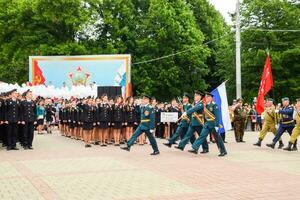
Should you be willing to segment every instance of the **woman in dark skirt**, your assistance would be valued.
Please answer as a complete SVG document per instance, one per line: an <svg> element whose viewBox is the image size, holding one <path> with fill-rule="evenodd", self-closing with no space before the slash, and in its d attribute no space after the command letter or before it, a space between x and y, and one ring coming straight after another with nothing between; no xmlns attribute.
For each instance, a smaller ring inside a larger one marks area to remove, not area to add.
<svg viewBox="0 0 300 200"><path fill-rule="evenodd" d="M55 116L56 110L54 106L53 105L52 99L46 99L45 102L45 114L47 130L48 131L46 132L51 134L53 129L53 124L55 121Z"/></svg>
<svg viewBox="0 0 300 200"><path fill-rule="evenodd" d="M69 110L70 114L70 121L69 123L70 135L72 139L76 138L77 127L78 119L78 111L76 100L73 100L71 104L71 106Z"/></svg>
<svg viewBox="0 0 300 200"><path fill-rule="evenodd" d="M126 100L124 108L125 114L125 138L127 142L131 137L133 133L133 129L135 120L135 113L134 98L132 97L128 97Z"/></svg>
<svg viewBox="0 0 300 200"><path fill-rule="evenodd" d="M115 146L120 146L120 140L122 127L124 120L124 112L122 102L123 104L123 98L121 96L117 96L115 100L115 103L113 107L113 125L114 131L113 129L114 135L113 133L114 137Z"/></svg>
<svg viewBox="0 0 300 200"><path fill-rule="evenodd" d="M83 126L82 124L83 132L83 139L85 143L85 147L91 147L90 142L91 142L91 138L94 125L94 117L95 111L93 105L92 106L93 101L91 98L87 98L89 99L83 101L83 103L79 105L82 109L82 114Z"/></svg>
<svg viewBox="0 0 300 200"><path fill-rule="evenodd" d="M102 100L102 102L99 107L99 112L101 113L98 113L99 120L98 120L100 124L99 125L99 137L101 146L107 146L106 142L105 142L108 136L109 130L110 129L109 125L111 117L110 118L111 112L111 108L109 104L108 97L106 94L103 94L101 98Z"/></svg>
<svg viewBox="0 0 300 200"><path fill-rule="evenodd" d="M42 134L42 132L44 124L45 111L44 104L44 100L40 100L37 107L37 130L38 134Z"/></svg>

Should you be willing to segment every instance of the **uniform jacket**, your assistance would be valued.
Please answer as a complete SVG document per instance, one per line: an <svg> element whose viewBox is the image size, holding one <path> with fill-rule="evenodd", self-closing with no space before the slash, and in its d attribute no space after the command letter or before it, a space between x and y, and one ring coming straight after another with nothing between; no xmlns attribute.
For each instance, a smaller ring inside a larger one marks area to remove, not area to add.
<svg viewBox="0 0 300 200"><path fill-rule="evenodd" d="M143 105L140 109L141 122L140 125L143 131L144 130L150 130L155 128L155 112L152 106L148 105L144 106Z"/></svg>
<svg viewBox="0 0 300 200"><path fill-rule="evenodd" d="M192 116L191 125L194 126L203 126L203 124L200 124L197 119L193 116L193 113L197 114L198 116L203 118L203 110L204 106L202 101L198 102L197 102L194 107L193 107L186 111L186 112L188 116Z"/></svg>
<svg viewBox="0 0 300 200"><path fill-rule="evenodd" d="M32 122L36 121L37 118L36 113L36 106L35 102L31 101L23 100L20 105L20 115L21 121L28 122Z"/></svg>
<svg viewBox="0 0 300 200"><path fill-rule="evenodd" d="M8 121L10 123L16 123L20 121L20 103L18 100L7 99L5 105L5 121Z"/></svg>

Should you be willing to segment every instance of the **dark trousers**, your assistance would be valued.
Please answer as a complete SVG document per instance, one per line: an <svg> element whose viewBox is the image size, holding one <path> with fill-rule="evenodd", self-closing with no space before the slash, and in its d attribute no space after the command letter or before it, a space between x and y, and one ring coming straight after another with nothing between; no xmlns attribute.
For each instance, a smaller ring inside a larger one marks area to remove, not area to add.
<svg viewBox="0 0 300 200"><path fill-rule="evenodd" d="M16 143L18 131L18 125L17 123L13 123L9 122L7 126L7 147L10 148L16 147Z"/></svg>
<svg viewBox="0 0 300 200"><path fill-rule="evenodd" d="M215 127L211 128L207 125L206 124L203 128L199 137L193 144L192 147L193 149L198 151L198 150L201 144L202 146L202 148L205 149L204 147L207 145L206 139L209 133L212 133L215 138L217 146L218 146L220 152L226 152L225 146L223 141L220 135L221 134L216 133L216 132L214 128Z"/></svg>
<svg viewBox="0 0 300 200"><path fill-rule="evenodd" d="M163 138L164 132L164 124L163 123L159 123L156 127L156 137L161 138Z"/></svg>
<svg viewBox="0 0 300 200"><path fill-rule="evenodd" d="M133 134L132 136L127 143L127 146L130 147L131 147L140 135L144 132L145 132L146 136L147 136L154 151L158 151L158 148L157 143L155 139L155 138L152 133L151 134L149 129L145 130L143 129L141 125L140 125Z"/></svg>
<svg viewBox="0 0 300 200"><path fill-rule="evenodd" d="M200 137L200 135L202 130L202 126L194 126L190 125L188 128L188 129L185 136L184 137L180 142L178 146L183 149L184 149L187 143L191 140L191 141L193 144L195 140L194 139L190 139L194 137L194 132L197 132ZM203 150L207 150L209 149L208 144L205 138L205 141L204 141L202 146Z"/></svg>
<svg viewBox="0 0 300 200"><path fill-rule="evenodd" d="M2 142L3 146L7 145L7 139L6 128L6 124L2 124L1 126L0 124L0 139Z"/></svg>
<svg viewBox="0 0 300 200"><path fill-rule="evenodd" d="M25 125L23 127L23 136L24 146L26 146L31 147L32 145L33 140L34 136L34 122L25 122Z"/></svg>
<svg viewBox="0 0 300 200"><path fill-rule="evenodd" d="M173 136L169 139L168 140L170 144L174 144L180 136L180 138L184 138L184 137L188 129L188 127L184 127L180 125L179 125L174 134L171 135Z"/></svg>
<svg viewBox="0 0 300 200"><path fill-rule="evenodd" d="M279 125L279 127L276 134L274 140L273 138L273 143L276 144L280 139L284 132L286 131L290 134L288 135L292 135L292 131L294 127L295 126L285 126ZM294 144L296 147L297 143L297 139Z"/></svg>

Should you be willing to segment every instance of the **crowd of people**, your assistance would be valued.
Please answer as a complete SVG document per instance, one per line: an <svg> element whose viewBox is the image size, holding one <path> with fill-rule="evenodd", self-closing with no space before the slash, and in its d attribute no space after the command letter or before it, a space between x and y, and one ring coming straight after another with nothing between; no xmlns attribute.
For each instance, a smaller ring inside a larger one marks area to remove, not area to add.
<svg viewBox="0 0 300 200"><path fill-rule="evenodd" d="M207 137L208 135L210 142L216 143L220 151L220 156L226 155L225 143L225 133L219 131L220 125L217 106L213 101L213 94L195 91L193 105L190 94L185 93L180 100L174 99L169 103L157 102L155 98L146 95L141 98L129 97L125 99L121 96L111 98L105 94L96 98L90 96L82 98L70 97L69 99L34 96L32 91L28 89L21 94L14 89L0 95L0 138L3 146L10 150L18 150L17 143L18 141L24 149L33 149L32 144L36 128L37 134L52 133L57 126L63 136L76 140L82 140L86 148L96 145L104 147L108 145L120 146L122 144L127 144L121 148L129 151L132 145L136 143L140 145L146 144L148 138L154 150L153 155L160 154L154 137L167 139L166 146L170 147L180 139L177 149L183 150L190 141L192 145L191 153L197 153L201 145L203 154L209 152ZM256 146L260 146L267 132L272 132L275 136L274 140L266 146L273 148L279 140L279 149L284 147L281 136L286 130L291 136L291 140L285 150L297 150L297 139L299 132L299 112L300 99L295 106L289 105L289 98L284 98L281 105L275 106L272 99L266 100L265 111L260 117L260 122L252 107L243 103L243 99L238 99L229 107L235 134L236 142L244 142L244 131L249 117L253 128L261 132ZM160 118L162 112L172 112L178 113L178 122L162 122Z"/></svg>

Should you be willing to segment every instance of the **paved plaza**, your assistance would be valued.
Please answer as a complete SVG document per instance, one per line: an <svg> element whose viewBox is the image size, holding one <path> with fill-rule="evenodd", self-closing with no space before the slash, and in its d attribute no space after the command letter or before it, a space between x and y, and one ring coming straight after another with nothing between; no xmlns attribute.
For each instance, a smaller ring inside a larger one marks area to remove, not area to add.
<svg viewBox="0 0 300 200"><path fill-rule="evenodd" d="M271 141L273 135L267 135L262 148L257 148L252 145L256 140L258 133L247 132L245 137L246 143L235 143L232 131L228 133L226 146L229 154L223 158L217 157L218 153L215 144L210 144L210 153L206 155L193 155L186 151L191 147L187 147L185 152L163 146L164 140L158 140L161 155L153 157L148 154L152 151L149 145L141 146L135 145L129 153L113 146L106 147L94 146L90 148L85 148L82 142L69 139L62 136L57 132L51 135L35 135L34 150L28 150L12 151L0 150L0 200L7 200L53 200L57 199L68 200L110 200L114 199L131 200L140 200L144 199L155 200L169 199L167 200L232 199L300 199L300 193L300 152L286 152L282 150L272 150L265 147L265 143ZM284 137L284 141L287 145L288 138L287 133Z"/></svg>

